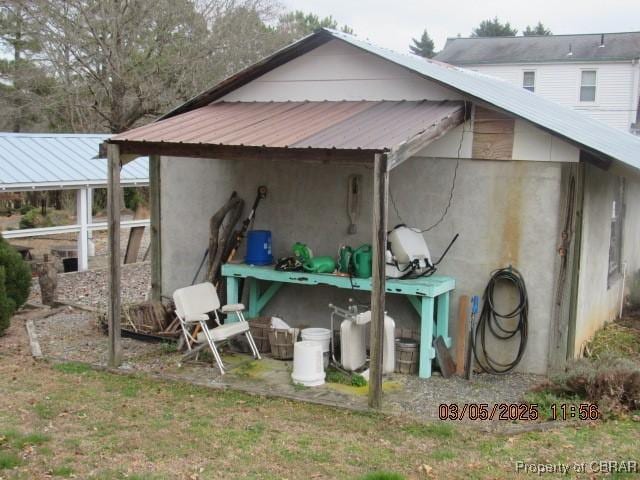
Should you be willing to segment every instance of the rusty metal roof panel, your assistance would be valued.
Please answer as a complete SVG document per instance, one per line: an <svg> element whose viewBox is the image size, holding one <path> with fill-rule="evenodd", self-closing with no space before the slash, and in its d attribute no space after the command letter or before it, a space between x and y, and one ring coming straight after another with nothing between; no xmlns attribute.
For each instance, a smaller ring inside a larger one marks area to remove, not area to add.
<svg viewBox="0 0 640 480"><path fill-rule="evenodd" d="M312 102L220 102L209 105L114 136L111 141L156 142L280 148L306 148L360 150L386 150L408 139L463 107L463 102L434 102L426 101L334 101Z"/></svg>

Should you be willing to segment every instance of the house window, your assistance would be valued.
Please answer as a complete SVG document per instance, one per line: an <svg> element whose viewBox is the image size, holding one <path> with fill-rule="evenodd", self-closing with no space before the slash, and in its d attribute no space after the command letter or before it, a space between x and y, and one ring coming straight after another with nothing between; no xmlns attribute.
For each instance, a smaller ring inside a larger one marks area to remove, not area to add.
<svg viewBox="0 0 640 480"><path fill-rule="evenodd" d="M523 72L523 88L532 92L536 91L535 90L535 72L533 71L527 71Z"/></svg>
<svg viewBox="0 0 640 480"><path fill-rule="evenodd" d="M611 206L610 240L609 259L609 276L619 273L621 269L622 257L622 242L624 214L624 179L618 178L615 185L614 197Z"/></svg>
<svg viewBox="0 0 640 480"><path fill-rule="evenodd" d="M580 100L582 102L594 102L596 97L596 70L583 70L581 73Z"/></svg>

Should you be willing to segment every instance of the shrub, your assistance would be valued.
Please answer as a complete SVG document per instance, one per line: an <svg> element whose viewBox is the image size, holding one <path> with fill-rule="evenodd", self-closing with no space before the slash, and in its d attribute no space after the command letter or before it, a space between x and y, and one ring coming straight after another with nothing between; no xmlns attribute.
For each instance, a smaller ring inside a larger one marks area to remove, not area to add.
<svg viewBox="0 0 640 480"><path fill-rule="evenodd" d="M19 308L25 303L28 298L31 282L31 274L29 266L24 261L19 253L10 246L0 235L0 268L2 268L2 277L0 281L0 314L9 317ZM8 325L8 320L5 322L0 322L0 335L5 331Z"/></svg>
<svg viewBox="0 0 640 480"><path fill-rule="evenodd" d="M640 368L637 363L628 359L607 355L603 355L594 361L583 359L572 362L565 372L551 378L549 382L535 388L534 391L551 393L565 398L572 397L578 397L597 404L606 416L613 416L640 408Z"/></svg>
<svg viewBox="0 0 640 480"><path fill-rule="evenodd" d="M0 266L0 336L4 333L8 327L10 322L10 315L9 307L8 298L6 294L5 281L5 268Z"/></svg>
<svg viewBox="0 0 640 480"><path fill-rule="evenodd" d="M19 225L21 229L48 227L53 226L53 222L48 215L42 215L39 208L33 208L26 213L20 220Z"/></svg>
<svg viewBox="0 0 640 480"><path fill-rule="evenodd" d="M640 308L640 270L638 270L633 276L630 280L629 285L629 289L630 293L628 298L630 303L632 307L636 308Z"/></svg>

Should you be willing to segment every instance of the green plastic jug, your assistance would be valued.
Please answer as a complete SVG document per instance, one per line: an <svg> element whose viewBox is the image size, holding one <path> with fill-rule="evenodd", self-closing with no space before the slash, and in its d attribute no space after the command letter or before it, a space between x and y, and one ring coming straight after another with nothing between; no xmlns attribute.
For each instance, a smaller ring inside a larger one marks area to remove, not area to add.
<svg viewBox="0 0 640 480"><path fill-rule="evenodd" d="M365 244L353 251L352 258L354 276L358 278L370 278L372 275L372 249L371 245Z"/></svg>
<svg viewBox="0 0 640 480"><path fill-rule="evenodd" d="M293 245L292 250L294 255L301 263L305 263L313 257L313 254L311 250L307 245L300 242L297 242Z"/></svg>
<svg viewBox="0 0 640 480"><path fill-rule="evenodd" d="M333 257L329 256L320 256L309 259L303 263L303 267L305 271L315 273L333 273L336 267L335 261Z"/></svg>

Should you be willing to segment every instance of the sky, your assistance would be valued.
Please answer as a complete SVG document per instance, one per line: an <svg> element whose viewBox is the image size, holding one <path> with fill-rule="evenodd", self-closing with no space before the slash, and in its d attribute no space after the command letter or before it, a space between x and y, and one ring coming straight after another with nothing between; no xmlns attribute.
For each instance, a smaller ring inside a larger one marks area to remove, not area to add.
<svg viewBox="0 0 640 480"><path fill-rule="evenodd" d="M323 16L333 15L340 25L346 24L353 28L357 35L381 46L403 52L407 51L413 37L419 38L426 27L438 50L443 47L447 37L466 36L483 20L497 16L503 22L508 21L520 32L528 25L535 25L540 20L555 34L619 32L624 31L640 31L640 0L528 0L444 0L438 1L414 0L279 0L289 10L301 10Z"/></svg>

